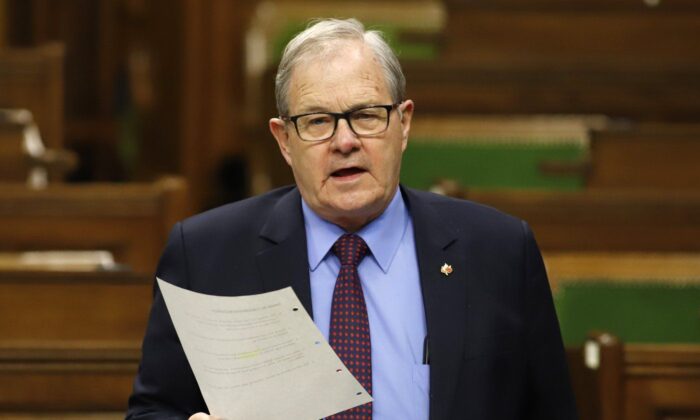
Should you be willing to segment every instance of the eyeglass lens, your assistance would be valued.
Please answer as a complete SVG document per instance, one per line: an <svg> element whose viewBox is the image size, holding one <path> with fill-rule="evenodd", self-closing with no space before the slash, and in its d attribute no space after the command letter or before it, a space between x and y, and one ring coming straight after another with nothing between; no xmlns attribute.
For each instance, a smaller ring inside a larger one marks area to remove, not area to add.
<svg viewBox="0 0 700 420"><path fill-rule="evenodd" d="M296 121L298 133L303 140L311 141L327 139L333 135L337 125L336 120L343 116L324 113L318 113L299 117ZM371 107L357 110L349 114L347 120L352 130L358 135L370 135L379 134L387 128L388 124L388 110L383 107Z"/></svg>

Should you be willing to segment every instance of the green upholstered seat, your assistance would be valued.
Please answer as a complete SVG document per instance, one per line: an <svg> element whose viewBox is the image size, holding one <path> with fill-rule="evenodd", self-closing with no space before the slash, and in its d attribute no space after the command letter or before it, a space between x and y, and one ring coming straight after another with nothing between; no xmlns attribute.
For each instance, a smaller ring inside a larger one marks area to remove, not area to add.
<svg viewBox="0 0 700 420"><path fill-rule="evenodd" d="M659 282L581 281L560 282L555 298L555 302L565 345L578 345L583 342L588 332L595 330L610 332L626 343L700 343L700 283L680 285Z"/></svg>
<svg viewBox="0 0 700 420"><path fill-rule="evenodd" d="M575 190L584 187L583 174L560 176L547 175L540 170L540 163L548 161L564 161L577 162L586 156L588 150L575 142L544 143L515 141L508 143L495 143L487 139L473 139L465 138L463 142L447 141L437 138L411 138L403 160L401 182L405 185L421 189L427 189L442 179L450 179L465 187L492 188Z"/></svg>
<svg viewBox="0 0 700 420"><path fill-rule="evenodd" d="M408 146L404 155L401 180L405 185L421 189L426 189L444 180L456 181L458 185L466 188L580 190L585 184L585 166L589 160L590 137L591 130L608 123L604 116L558 116L554 115L502 116L459 115L440 117L421 115L419 102L413 121Z"/></svg>

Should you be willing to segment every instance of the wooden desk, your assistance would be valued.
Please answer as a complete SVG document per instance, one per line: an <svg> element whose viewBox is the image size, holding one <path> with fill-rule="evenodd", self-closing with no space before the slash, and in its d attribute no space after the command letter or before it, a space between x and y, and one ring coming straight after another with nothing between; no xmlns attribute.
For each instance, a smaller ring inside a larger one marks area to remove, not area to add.
<svg viewBox="0 0 700 420"><path fill-rule="evenodd" d="M624 0L611 1L599 0L532 0L444 0L447 20L441 57L429 63L402 61L407 80L408 98L415 99L418 113L516 113L601 114L652 121L696 121L700 110L700 77L700 49L694 39L700 38L700 8L698 2L690 0L658 1Z"/></svg>
<svg viewBox="0 0 700 420"><path fill-rule="evenodd" d="M582 420L691 420L700 418L700 370L700 346L683 344L642 344L622 343L613 336L603 333L591 334L587 358L585 347L567 349L567 353L572 380Z"/></svg>
<svg viewBox="0 0 700 420"><path fill-rule="evenodd" d="M558 286L567 281L584 281L589 282L612 281L642 283L655 283L662 282L668 284L683 285L693 283L700 283L700 253L626 252L553 252L543 252L543 257L552 291L556 293Z"/></svg>
<svg viewBox="0 0 700 420"><path fill-rule="evenodd" d="M543 251L690 252L700 252L700 193L695 191L640 190L636 191L607 189L570 192L510 191L465 191L457 194L465 198L494 207L525 220L530 224Z"/></svg>
<svg viewBox="0 0 700 420"><path fill-rule="evenodd" d="M648 123L637 123L624 128L597 131L593 133L591 145L591 167L587 182L588 188L631 189L700 190L700 164L697 160L700 156L700 124Z"/></svg>
<svg viewBox="0 0 700 420"><path fill-rule="evenodd" d="M117 262L129 265L135 272L149 274L153 272L170 230L174 223L190 214L185 181L179 178L166 178L153 183L107 184L77 184L53 185L43 190L31 190L20 184L0 184L0 251L52 250L107 250L113 253Z"/></svg>
<svg viewBox="0 0 700 420"><path fill-rule="evenodd" d="M127 272L0 272L0 393L0 415L41 413L100 412L124 412L140 357L140 345L144 333L151 300L153 283L151 277Z"/></svg>

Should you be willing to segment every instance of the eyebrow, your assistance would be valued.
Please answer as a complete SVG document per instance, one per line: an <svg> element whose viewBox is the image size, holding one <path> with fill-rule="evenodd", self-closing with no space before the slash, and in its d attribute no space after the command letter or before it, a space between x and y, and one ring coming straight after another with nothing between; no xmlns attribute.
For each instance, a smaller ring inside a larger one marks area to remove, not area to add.
<svg viewBox="0 0 700 420"><path fill-rule="evenodd" d="M351 112L360 109L374 106L385 105L375 102L364 102L357 104L348 109L336 112L327 109L320 106L312 106L306 109L302 108L301 112L290 114L293 115L297 115L313 113L342 113Z"/></svg>
<svg viewBox="0 0 700 420"><path fill-rule="evenodd" d="M306 108L301 108L300 111L296 113L292 113L292 116L293 115L313 113L319 112L317 113L323 113L330 112L325 108L317 105Z"/></svg>

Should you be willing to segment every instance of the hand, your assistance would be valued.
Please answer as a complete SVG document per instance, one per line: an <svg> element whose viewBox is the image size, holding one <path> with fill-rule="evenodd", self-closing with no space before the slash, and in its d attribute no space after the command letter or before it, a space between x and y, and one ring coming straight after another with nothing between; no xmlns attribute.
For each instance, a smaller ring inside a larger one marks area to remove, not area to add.
<svg viewBox="0 0 700 420"><path fill-rule="evenodd" d="M205 413L199 412L201 413L192 414L194 415L190 416L188 420L225 420L223 419L215 416L211 416Z"/></svg>

